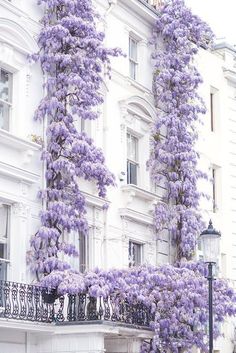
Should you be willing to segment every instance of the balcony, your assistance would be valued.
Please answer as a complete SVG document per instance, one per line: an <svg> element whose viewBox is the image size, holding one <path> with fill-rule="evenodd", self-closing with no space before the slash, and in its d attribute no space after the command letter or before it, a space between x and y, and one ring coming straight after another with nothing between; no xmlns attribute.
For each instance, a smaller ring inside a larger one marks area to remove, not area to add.
<svg viewBox="0 0 236 353"><path fill-rule="evenodd" d="M75 324L82 324L114 323L118 325L122 324L129 327L144 329L148 329L150 323L153 319L153 314L150 313L150 310L141 303L131 305L116 294L107 298L94 298L85 293L73 295L69 294L57 297L55 290L50 290L34 285L25 284L6 281L0 281L0 319L12 319L30 322L62 325Z"/></svg>

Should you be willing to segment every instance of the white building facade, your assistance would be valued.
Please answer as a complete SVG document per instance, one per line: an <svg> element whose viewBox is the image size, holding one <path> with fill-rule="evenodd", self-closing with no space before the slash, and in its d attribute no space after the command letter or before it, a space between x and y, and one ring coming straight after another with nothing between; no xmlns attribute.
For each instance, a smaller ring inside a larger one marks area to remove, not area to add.
<svg viewBox="0 0 236 353"><path fill-rule="evenodd" d="M43 78L39 65L30 65L27 57L38 50L36 38L40 28L39 20L42 13L35 0L0 0L0 279L4 284L0 293L0 353L74 353L82 352L133 353L139 352L140 342L151 337L151 331L137 322L133 324L112 319L112 308L109 313L84 318L80 321L72 320L72 304L67 299L62 303L57 299L56 310L64 316L65 322L53 320L53 305L41 304L42 298L33 293L31 284L36 283L26 262L26 255L30 248L30 237L36 232L39 225L39 213L42 207L37 198L37 192L45 186L43 165L40 160L41 142L44 135L44 126L33 120L34 112L43 94ZM96 0L95 4L103 19L100 24L106 33L106 45L110 47L120 47L128 56L112 60L112 80L105 80L102 90L104 101L99 120L82 126L103 150L109 169L116 175L117 187L109 190L107 198L109 209L103 210L104 201L97 197L95 186L90 183L82 182L88 210L89 238L83 239L75 236L81 255L76 265L83 271L97 267L108 269L116 267L123 268L148 263L156 265L172 262L172 250L168 234L157 237L153 230L152 209L164 191L153 187L146 165L150 149L150 128L156 115L152 91L152 73L151 50L149 42L157 14L158 1L132 0L122 0L112 1ZM236 281L236 68L234 48L223 43L216 46L213 52L201 51L196 60L197 66L205 80L200 92L207 105L207 114L203 118L204 125L200 127L198 147L201 154L200 166L212 176L213 182L204 182L199 186L207 192L211 191L211 200L202 202L203 215L206 221L212 218L214 226L222 232L221 252L219 262L219 271L222 276L231 280L233 286ZM222 327L225 337L216 342L215 353L232 353L234 349L234 327L231 321ZM88 317L88 305L75 299L74 305L83 309ZM35 312L35 303L40 303L40 312ZM107 303L102 303L103 309Z"/></svg>

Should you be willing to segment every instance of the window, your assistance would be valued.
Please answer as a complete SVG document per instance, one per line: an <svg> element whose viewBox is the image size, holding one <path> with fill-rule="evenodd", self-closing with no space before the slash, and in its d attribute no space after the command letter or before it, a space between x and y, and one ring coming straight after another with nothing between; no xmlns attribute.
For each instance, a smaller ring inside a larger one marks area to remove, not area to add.
<svg viewBox="0 0 236 353"><path fill-rule="evenodd" d="M4 204L0 204L0 280L6 280L7 276L7 266L9 262L8 253L9 227L9 206Z"/></svg>
<svg viewBox="0 0 236 353"><path fill-rule="evenodd" d="M77 117L79 118L75 120L75 124L78 132L85 132L86 128L85 127L86 124L85 119L83 119L79 117Z"/></svg>
<svg viewBox="0 0 236 353"><path fill-rule="evenodd" d="M127 133L127 184L132 184L137 185L138 157L138 138L129 133Z"/></svg>
<svg viewBox="0 0 236 353"><path fill-rule="evenodd" d="M138 64L137 59L138 55L138 41L131 37L129 37L129 73L131 78L135 80L137 79L137 68Z"/></svg>
<svg viewBox="0 0 236 353"><path fill-rule="evenodd" d="M12 104L12 74L5 70L1 68L0 69L0 128L8 131L10 126L10 112Z"/></svg>
<svg viewBox="0 0 236 353"><path fill-rule="evenodd" d="M139 243L136 243L132 241L129 241L129 267L132 267L141 265L142 261L142 249L143 245Z"/></svg>
<svg viewBox="0 0 236 353"><path fill-rule="evenodd" d="M65 241L71 244L75 245L76 248L78 252L79 256L75 257L73 256L64 255L64 259L73 269L78 270L83 273L84 272L88 269L89 261L89 235L84 235L84 234L80 232L79 234L77 231L73 231L69 234L65 232L63 236L63 241Z"/></svg>
<svg viewBox="0 0 236 353"><path fill-rule="evenodd" d="M216 196L216 169L214 168L212 168L212 209L214 213L217 211Z"/></svg>
<svg viewBox="0 0 236 353"><path fill-rule="evenodd" d="M89 253L88 244L88 239L89 235L85 235L82 233L80 233L79 236L79 271L83 273L88 269L88 257Z"/></svg>
<svg viewBox="0 0 236 353"><path fill-rule="evenodd" d="M216 126L217 110L219 107L217 108L218 102L218 90L215 88L211 87L210 90L210 117L211 131L214 132L216 128Z"/></svg>
<svg viewBox="0 0 236 353"><path fill-rule="evenodd" d="M214 94L212 93L210 93L210 108L211 124L211 130L213 133L214 129L214 102L213 104L214 100Z"/></svg>

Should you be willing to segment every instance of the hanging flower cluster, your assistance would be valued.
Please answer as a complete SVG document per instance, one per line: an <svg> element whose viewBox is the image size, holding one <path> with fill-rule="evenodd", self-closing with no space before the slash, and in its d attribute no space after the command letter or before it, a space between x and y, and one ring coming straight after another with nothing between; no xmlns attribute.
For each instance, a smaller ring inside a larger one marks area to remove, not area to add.
<svg viewBox="0 0 236 353"><path fill-rule="evenodd" d="M213 35L207 24L198 17L192 14L190 10L185 5L184 0L172 0L165 2L160 11L154 30L152 42L155 47L155 51L152 56L155 65L153 88L156 105L158 112L156 121L153 128L152 145L152 154L148 163L154 183L158 184L162 183L166 189L166 194L163 199L164 202L156 204L154 215L154 221L158 232L167 228L171 235L173 243L176 248L176 260L183 258L191 259L195 251L197 238L203 228L201 217L198 209L201 194L197 189L198 178L207 177L197 168L198 154L194 149L197 136L195 123L199 120L199 114L205 114L205 107L197 92L199 85L202 81L201 77L193 63L194 58L200 47L207 49L212 41Z"/></svg>
<svg viewBox="0 0 236 353"><path fill-rule="evenodd" d="M188 263L182 264L179 268L169 265L162 266L158 268L151 266L146 266L124 270L113 270L109 271L97 270L83 274L69 271L55 271L43 279L42 285L53 288L57 288L59 294L70 293L68 294L87 293L93 297L101 297L106 298L110 295L119 298L119 302L123 300L131 304L142 303L150 309L153 314L154 319L150 324L151 329L155 332L151 343L144 343L142 347L142 352L168 352L177 353L181 352L190 353L193 346L198 347L205 352L207 351L207 337L206 326L208 322L208 287L207 280L204 276L207 272L204 263L197 264L189 261ZM236 315L236 296L233 290L229 288L227 282L222 280L217 279L214 283L214 316L215 324L214 333L216 338L219 334L219 323L224 321L227 315L231 316Z"/></svg>
<svg viewBox="0 0 236 353"><path fill-rule="evenodd" d="M78 128L79 122L98 118L98 111L97 106L103 102L100 90L104 67L109 74L110 70L110 56L117 56L121 54L119 49L106 49L103 44L104 34L97 30L98 15L93 9L91 0L39 0L38 3L45 6L45 12L42 21L43 26L38 39L40 50L38 54L32 56L32 60L39 61L46 79L45 86L46 94L36 111L35 118L40 121L45 120L47 127L47 145L42 155L42 159L46 162L46 170L47 188L40 193L40 197L45 200L46 208L41 215L41 227L31 242L33 250L31 256L31 263L36 272L47 274L56 269L62 270L68 268L68 264L60 259L62 253L73 256L78 255L74 244L67 243L65 239L68 233L75 231L87 234L88 228L86 217L85 200L78 184L78 178L95 181L98 188L99 197L105 197L107 187L114 184L114 177L105 166L103 153L84 132L80 132Z"/></svg>
<svg viewBox="0 0 236 353"><path fill-rule="evenodd" d="M114 184L114 177L105 167L103 154L86 134L76 130L76 120L96 119L98 115L96 108L102 101L99 91L104 63L109 73L110 67L109 57L119 55L119 50L105 49L103 43L104 35L96 30L97 15L92 8L91 0L39 0L39 4L45 4L45 14L42 21L43 26L39 38L40 52L32 58L40 62L46 78L45 87L46 95L41 102L35 116L36 120L44 120L47 124L47 145L41 158L46 162L47 189L41 191L40 195L47 205L41 216L42 225L32 240L32 264L38 274L49 274L41 280L41 285L52 288L57 288L59 294L76 294L85 292L94 297L116 296L131 304L142 303L150 309L154 318L150 325L154 333L153 341L142 344L142 352L156 351L187 352L195 345L206 352L207 297L207 283L204 265L190 262L175 267L168 265L158 267L146 266L124 270L114 270L108 271L96 270L83 274L71 270L66 262L62 261L61 253L77 256L76 246L63 240L63 236L74 231L87 233L88 227L86 219L85 200L78 184L78 178L96 181L100 197L105 197L107 186ZM203 175L197 170L197 155L194 151L195 134L193 128L199 112L203 114L204 110L196 91L201 79L192 64L192 60L199 46L207 47L211 34L206 26L185 7L182 0L173 0L162 8L155 29L155 34L163 40L162 52L153 55L156 69L154 81L154 89L157 106L161 108L153 133L153 153L149 163L154 181L164 180L167 191L166 202L155 206L155 223L158 230L166 227L171 231L178 250L178 258L185 257L190 258L193 253L200 224L198 206L200 195L197 191L197 179ZM227 315L236 315L236 298L234 293L223 280L214 281L215 324L222 322ZM166 137L160 135L164 126ZM215 336L220 335L216 325Z"/></svg>

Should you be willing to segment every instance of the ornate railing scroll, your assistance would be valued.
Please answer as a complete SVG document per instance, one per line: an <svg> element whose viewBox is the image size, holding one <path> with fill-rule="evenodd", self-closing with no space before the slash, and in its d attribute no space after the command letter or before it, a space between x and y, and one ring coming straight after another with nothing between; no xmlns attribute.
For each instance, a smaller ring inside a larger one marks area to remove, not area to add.
<svg viewBox="0 0 236 353"><path fill-rule="evenodd" d="M106 298L101 297L97 298L92 297L85 293L73 295L69 294L62 296L58 296L55 289L47 289L34 285L25 284L6 281L0 281L0 318L3 318L36 322L51 323L78 323L89 321L110 321L144 327L148 327L153 318L149 310L144 304L140 303L130 305L130 304L117 294Z"/></svg>

